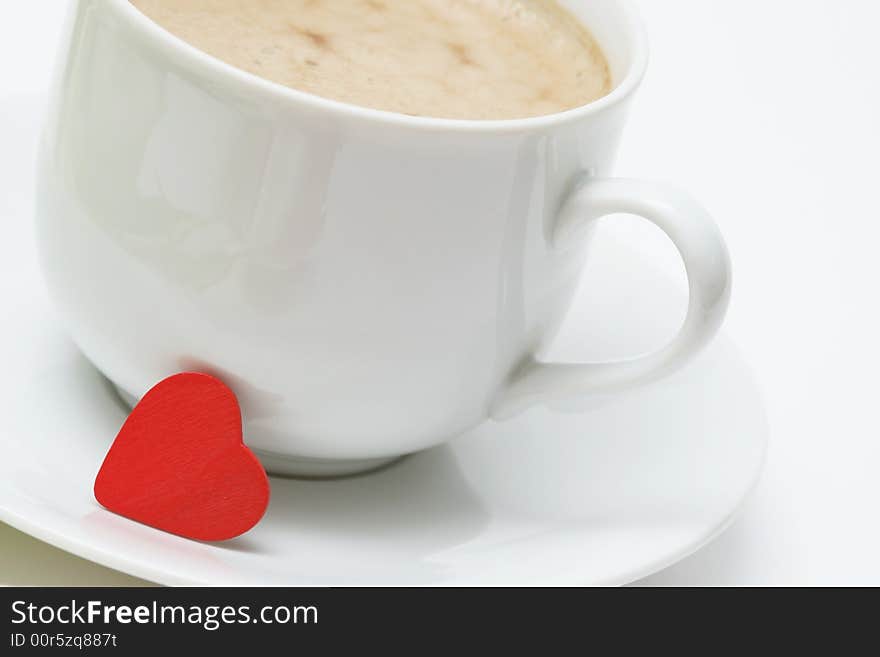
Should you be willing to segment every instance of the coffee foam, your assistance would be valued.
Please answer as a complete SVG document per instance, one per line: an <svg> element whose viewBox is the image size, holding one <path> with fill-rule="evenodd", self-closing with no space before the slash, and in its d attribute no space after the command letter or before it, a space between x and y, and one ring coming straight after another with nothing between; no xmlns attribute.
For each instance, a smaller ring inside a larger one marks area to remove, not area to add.
<svg viewBox="0 0 880 657"><path fill-rule="evenodd" d="M323 97L372 108L413 115L463 119L512 119L553 113L586 104L610 92L610 72L602 52L585 28L552 0L130 0L139 10L175 35L207 53L260 77Z"/></svg>

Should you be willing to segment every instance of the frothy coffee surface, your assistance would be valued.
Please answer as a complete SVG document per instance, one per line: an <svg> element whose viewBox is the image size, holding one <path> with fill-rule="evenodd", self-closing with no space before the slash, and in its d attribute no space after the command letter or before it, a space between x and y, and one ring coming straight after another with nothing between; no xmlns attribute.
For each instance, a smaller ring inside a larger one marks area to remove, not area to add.
<svg viewBox="0 0 880 657"><path fill-rule="evenodd" d="M611 85L607 61L588 31L553 0L131 0L133 5L164 28L194 46L234 66L283 85L339 101L406 114L459 119L512 119L553 113L586 104L608 93Z"/></svg>

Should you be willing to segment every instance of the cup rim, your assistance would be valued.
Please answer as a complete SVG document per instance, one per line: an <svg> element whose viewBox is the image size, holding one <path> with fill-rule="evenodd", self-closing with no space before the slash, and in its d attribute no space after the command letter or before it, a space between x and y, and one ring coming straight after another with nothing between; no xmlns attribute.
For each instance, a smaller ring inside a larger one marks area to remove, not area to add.
<svg viewBox="0 0 880 657"><path fill-rule="evenodd" d="M128 0L106 0L133 26L166 50L198 66L218 79L230 80L279 99L315 110L331 113L344 118L355 119L392 126L413 128L429 132L443 131L493 133L518 132L553 128L585 119L621 102L631 95L642 81L648 64L648 50L647 35L643 22L632 0L615 0L623 16L632 39L631 58L626 73L609 93L587 104L559 112L531 117L508 119L459 119L410 115L367 107L327 98L280 84L246 71L206 53L171 33L144 14Z"/></svg>

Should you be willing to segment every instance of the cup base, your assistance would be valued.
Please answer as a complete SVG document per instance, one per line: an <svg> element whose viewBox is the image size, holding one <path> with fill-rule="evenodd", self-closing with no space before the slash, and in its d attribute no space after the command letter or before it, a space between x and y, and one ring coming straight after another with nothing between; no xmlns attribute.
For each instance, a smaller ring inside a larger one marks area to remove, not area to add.
<svg viewBox="0 0 880 657"><path fill-rule="evenodd" d="M324 459L298 458L266 452L256 449L251 449L270 475L293 478L314 479L325 479L345 477L370 473L383 468L403 458L402 456L366 459Z"/></svg>
<svg viewBox="0 0 880 657"><path fill-rule="evenodd" d="M294 457L251 448L253 452L257 457L269 475L293 478L318 479L324 479L344 477L369 473L383 468L405 457L399 456L363 459L319 459L303 457ZM133 408L138 400L115 384L110 382L119 397L129 408Z"/></svg>

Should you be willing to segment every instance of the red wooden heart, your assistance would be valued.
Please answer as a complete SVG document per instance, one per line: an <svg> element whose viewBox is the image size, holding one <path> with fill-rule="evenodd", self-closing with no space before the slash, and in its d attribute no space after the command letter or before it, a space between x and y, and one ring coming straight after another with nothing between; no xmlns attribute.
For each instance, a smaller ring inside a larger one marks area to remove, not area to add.
<svg viewBox="0 0 880 657"><path fill-rule="evenodd" d="M109 510L147 525L189 538L210 541L226 540L246 532L258 522L267 508L269 497L268 479L260 462L243 443L239 405L232 391L217 378L197 373L182 373L167 378L151 389L131 412L107 454L95 481L94 494L98 502Z"/></svg>

